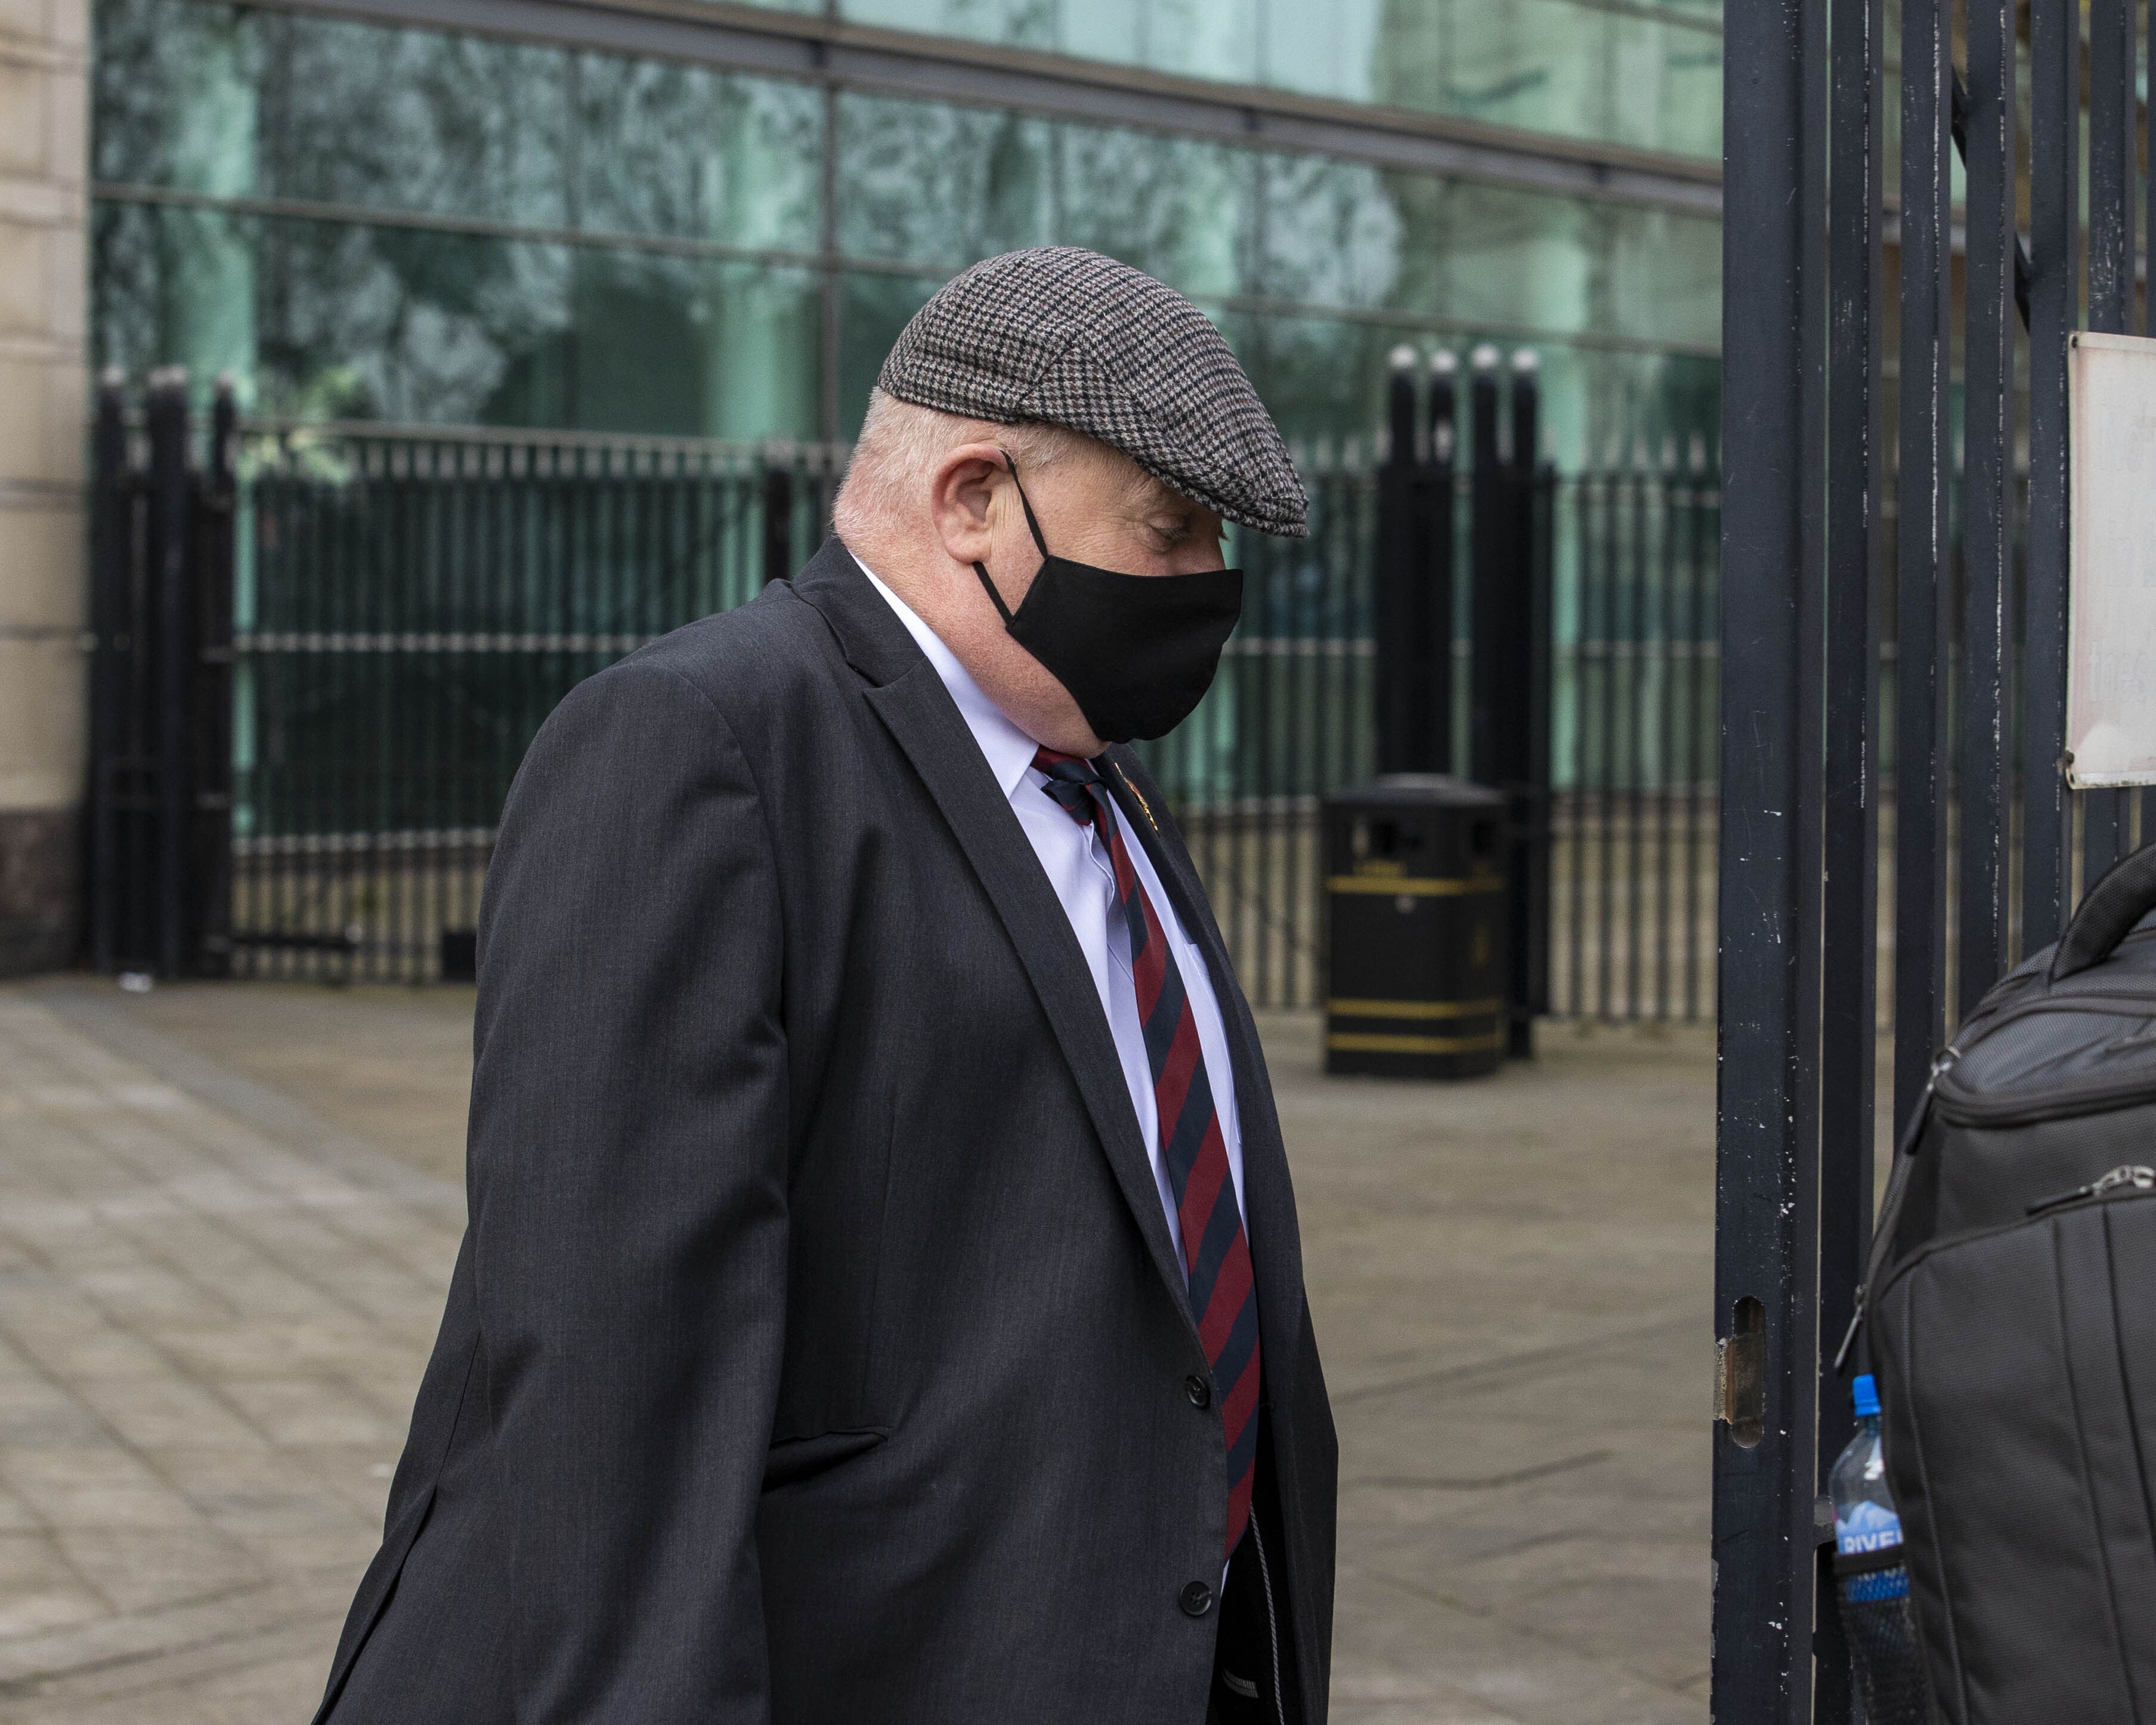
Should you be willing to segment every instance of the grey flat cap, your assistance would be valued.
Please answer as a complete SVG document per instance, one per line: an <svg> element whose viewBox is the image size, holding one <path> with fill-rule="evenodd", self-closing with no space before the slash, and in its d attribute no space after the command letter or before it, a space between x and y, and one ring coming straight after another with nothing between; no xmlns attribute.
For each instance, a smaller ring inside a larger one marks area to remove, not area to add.
<svg viewBox="0 0 2156 1725"><path fill-rule="evenodd" d="M1002 423L1038 420L1081 432L1122 451L1149 474L1233 521L1271 534L1300 537L1306 534L1307 497L1276 428L1217 328L1187 299L1143 273L1087 249L1050 246L1010 253L977 263L942 288L907 323L886 359L877 383L889 396L951 413Z"/></svg>

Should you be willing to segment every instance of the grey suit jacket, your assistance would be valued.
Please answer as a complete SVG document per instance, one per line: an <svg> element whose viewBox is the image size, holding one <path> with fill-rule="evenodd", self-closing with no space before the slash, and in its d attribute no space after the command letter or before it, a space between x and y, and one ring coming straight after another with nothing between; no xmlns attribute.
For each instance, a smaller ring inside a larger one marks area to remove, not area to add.
<svg viewBox="0 0 2156 1725"><path fill-rule="evenodd" d="M469 1226L389 1503L383 1543L353 1603L318 1718L347 1724L1009 1725L1197 1725L1204 1715L1218 1613L1188 1615L1185 1588L1220 1579L1226 1466L1218 1401L1199 1407L1206 1366L1104 1013L1067 919L936 671L835 539L792 582L656 642L578 685L541 729L511 793L485 893L469 1158ZM1261 1329L1264 1392L1257 1512L1274 1568L1289 1717L1325 1719L1332 1590L1337 1447L1303 1291L1295 1205L1258 1038L1188 854L1134 757L1114 752L1149 810L1124 809L1212 969L1233 1052Z"/></svg>

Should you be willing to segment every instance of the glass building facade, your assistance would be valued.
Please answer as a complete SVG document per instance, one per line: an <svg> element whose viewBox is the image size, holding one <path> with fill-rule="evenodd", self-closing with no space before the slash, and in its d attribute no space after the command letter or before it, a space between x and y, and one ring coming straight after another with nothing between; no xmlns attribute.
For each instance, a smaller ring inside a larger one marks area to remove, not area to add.
<svg viewBox="0 0 2156 1725"><path fill-rule="evenodd" d="M773 74L710 54L591 48L194 0L105 0L96 10L92 309L96 362L136 375L159 363L235 377L244 408L263 417L658 433L746 441L846 441L891 337L937 285L977 258L1034 243L1085 244L1128 260L1189 294L1224 330L1291 439L1339 448L1374 431L1392 349L1531 345L1543 362L1546 450L1564 470L1712 435L1718 409L1719 234L1711 198L1624 190L1619 182L1709 187L1719 145L1719 4L1689 0L870 0L710 10L739 38L759 19L939 64L1144 95L1147 125L983 99L944 100L813 70ZM1360 114L1398 133L1436 126L1474 157L1456 172L1390 166L1357 150L1249 145L1158 118L1178 93L1211 90L1348 135ZM1615 162L1611 190L1533 170L1537 141Z"/></svg>

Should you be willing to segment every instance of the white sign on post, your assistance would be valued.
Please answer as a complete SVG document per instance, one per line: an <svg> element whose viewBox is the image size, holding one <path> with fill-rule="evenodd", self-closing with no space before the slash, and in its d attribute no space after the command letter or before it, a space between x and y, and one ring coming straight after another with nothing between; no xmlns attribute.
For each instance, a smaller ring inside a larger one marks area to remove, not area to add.
<svg viewBox="0 0 2156 1725"><path fill-rule="evenodd" d="M2071 542L2066 738L2068 782L2075 788L2156 784L2156 339L2079 331L2069 339Z"/></svg>

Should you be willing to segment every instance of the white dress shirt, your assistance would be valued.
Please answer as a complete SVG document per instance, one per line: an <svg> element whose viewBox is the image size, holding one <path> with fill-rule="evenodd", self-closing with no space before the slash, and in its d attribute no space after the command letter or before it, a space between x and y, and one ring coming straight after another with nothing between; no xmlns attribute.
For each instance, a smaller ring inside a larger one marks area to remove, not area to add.
<svg viewBox="0 0 2156 1725"><path fill-rule="evenodd" d="M916 641L950 693L1010 805L1072 927L1101 999L1178 1260L1183 1253L1177 1208L1162 1154L1155 1093L1137 1006L1127 927L1116 901L1112 864L1093 826L1078 823L1045 792L1045 776L1031 765L1038 746L988 698L939 637L864 564L869 580ZM1200 1046L1240 1208L1244 1210L1242 1157L1233 1076L1221 1015L1204 957L1188 938L1143 846L1116 805L1132 864L1158 915L1194 1012Z"/></svg>

